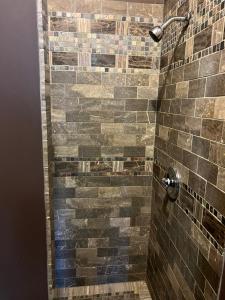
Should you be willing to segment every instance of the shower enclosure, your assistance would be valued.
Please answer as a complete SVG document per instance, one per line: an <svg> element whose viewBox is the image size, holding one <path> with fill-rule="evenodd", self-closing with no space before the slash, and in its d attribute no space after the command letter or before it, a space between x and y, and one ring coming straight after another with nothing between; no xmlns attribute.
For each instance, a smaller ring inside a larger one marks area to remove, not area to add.
<svg viewBox="0 0 225 300"><path fill-rule="evenodd" d="M222 272L225 237L225 75L224 25L225 2L217 0L203 1L144 0L137 1L95 0L43 0L38 7L44 158L48 245L49 298L77 299L81 296L112 293L112 300L118 288L122 299L149 299L147 284L153 299L218 299ZM172 167L179 176L179 192L177 199L168 196L165 177ZM190 20L188 27L179 22L167 21L176 16L182 21ZM160 26L164 21L171 26ZM113 282L118 284L114 291Z"/></svg>

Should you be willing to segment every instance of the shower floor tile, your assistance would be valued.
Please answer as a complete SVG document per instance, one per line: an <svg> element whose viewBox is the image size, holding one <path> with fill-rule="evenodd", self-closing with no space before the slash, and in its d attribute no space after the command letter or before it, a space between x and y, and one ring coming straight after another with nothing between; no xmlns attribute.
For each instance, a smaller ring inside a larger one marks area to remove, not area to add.
<svg viewBox="0 0 225 300"><path fill-rule="evenodd" d="M56 300L152 300L147 285L144 281L139 281L135 282L119 283L113 284L109 284L90 286L82 287L66 288L54 289L53 294L53 299Z"/></svg>

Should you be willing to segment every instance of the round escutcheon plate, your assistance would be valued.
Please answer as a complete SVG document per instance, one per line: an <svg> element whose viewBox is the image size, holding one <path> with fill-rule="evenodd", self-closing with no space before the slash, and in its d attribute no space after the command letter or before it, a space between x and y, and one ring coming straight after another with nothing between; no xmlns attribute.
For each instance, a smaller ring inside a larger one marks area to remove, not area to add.
<svg viewBox="0 0 225 300"><path fill-rule="evenodd" d="M177 198L179 194L180 182L180 177L177 171L174 169L170 167L167 172L165 178L162 179L163 184L167 191L168 197L169 197L171 201L175 201Z"/></svg>

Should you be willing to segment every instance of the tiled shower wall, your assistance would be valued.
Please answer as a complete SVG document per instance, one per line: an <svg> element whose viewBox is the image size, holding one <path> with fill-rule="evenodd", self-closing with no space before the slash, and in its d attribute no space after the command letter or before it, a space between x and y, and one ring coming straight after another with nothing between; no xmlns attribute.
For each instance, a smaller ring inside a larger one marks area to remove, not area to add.
<svg viewBox="0 0 225 300"><path fill-rule="evenodd" d="M148 264L148 276L156 295L156 299L216 299L222 267L222 256L225 244L225 69L224 30L225 1L217 0L196 0L182 1L166 0L165 5L165 18L176 15L183 15L189 11L193 12L191 23L187 31L182 32L180 24L172 24L164 34L162 49L159 96L159 110L157 117L153 189L151 227ZM167 198L164 190L160 182L165 172L169 166L174 166L180 172L182 184L180 195L176 203L171 203Z"/></svg>
<svg viewBox="0 0 225 300"><path fill-rule="evenodd" d="M55 287L85 285L143 279L145 275L150 218L152 183L152 173L156 112L156 103L158 91L160 45L153 43L148 34L149 28L162 22L163 5L161 0L148 1L148 4L122 1L96 0L48 0L51 79L51 109L54 175L54 184L53 197L55 241L53 248L55 260Z"/></svg>

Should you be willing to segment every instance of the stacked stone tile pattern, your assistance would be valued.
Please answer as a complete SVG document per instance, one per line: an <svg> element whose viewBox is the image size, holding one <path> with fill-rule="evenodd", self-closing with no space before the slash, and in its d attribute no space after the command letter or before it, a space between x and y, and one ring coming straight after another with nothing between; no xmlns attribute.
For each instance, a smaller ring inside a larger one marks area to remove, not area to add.
<svg viewBox="0 0 225 300"><path fill-rule="evenodd" d="M50 87L51 113L51 125L53 152L53 174L54 242L53 248L55 260L54 275L54 286L59 287L77 286L144 279L145 278L151 204L153 156L160 56L160 45L154 43L148 36L149 27L162 23L163 7L161 0L148 1L148 3L140 3L121 1L97 0L48 0L49 18L49 39L51 79Z"/></svg>
<svg viewBox="0 0 225 300"><path fill-rule="evenodd" d="M222 257L225 245L225 96L225 58L224 41L225 1L219 0L185 0L181 1L167 0L165 4L165 18L176 15L183 15L190 11L192 15L191 23L187 30L183 32L180 24L172 24L165 33L162 45L161 68L155 146L155 155L151 227L148 263L148 276L156 295L156 299L202 299L213 300L217 298L222 268ZM181 175L181 190L177 203L171 203L166 196L161 180L169 166L175 167Z"/></svg>

